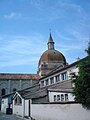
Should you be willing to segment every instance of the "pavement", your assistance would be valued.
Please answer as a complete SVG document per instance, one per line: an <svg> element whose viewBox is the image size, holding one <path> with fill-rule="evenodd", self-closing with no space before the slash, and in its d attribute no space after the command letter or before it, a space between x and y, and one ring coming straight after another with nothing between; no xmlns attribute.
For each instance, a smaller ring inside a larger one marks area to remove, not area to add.
<svg viewBox="0 0 90 120"><path fill-rule="evenodd" d="M19 116L13 115L8 115L4 113L0 112L0 120L31 120L29 119L23 118Z"/></svg>

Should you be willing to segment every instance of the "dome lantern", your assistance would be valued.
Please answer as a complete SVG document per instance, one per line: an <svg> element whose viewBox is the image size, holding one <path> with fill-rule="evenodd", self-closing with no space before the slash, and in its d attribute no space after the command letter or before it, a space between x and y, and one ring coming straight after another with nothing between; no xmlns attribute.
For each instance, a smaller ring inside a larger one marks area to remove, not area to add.
<svg viewBox="0 0 90 120"><path fill-rule="evenodd" d="M50 32L50 36L47 44L48 44L48 51L50 49L54 49L54 44L53 39L51 34Z"/></svg>

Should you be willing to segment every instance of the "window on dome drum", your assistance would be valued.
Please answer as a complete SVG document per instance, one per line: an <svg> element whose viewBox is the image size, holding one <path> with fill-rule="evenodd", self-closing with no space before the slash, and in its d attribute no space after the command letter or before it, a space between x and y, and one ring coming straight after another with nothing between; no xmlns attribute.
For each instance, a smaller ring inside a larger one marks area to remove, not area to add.
<svg viewBox="0 0 90 120"><path fill-rule="evenodd" d="M47 67L47 64L44 62L45 63L41 64L41 67Z"/></svg>
<svg viewBox="0 0 90 120"><path fill-rule="evenodd" d="M47 67L47 65L44 61L43 66L46 67Z"/></svg>
<svg viewBox="0 0 90 120"><path fill-rule="evenodd" d="M49 85L49 80L47 78L46 82L46 86Z"/></svg>
<svg viewBox="0 0 90 120"><path fill-rule="evenodd" d="M1 90L1 94L2 96L6 94L6 90L4 88Z"/></svg>
<svg viewBox="0 0 90 120"><path fill-rule="evenodd" d="M68 94L65 94L65 101L68 101Z"/></svg>
<svg viewBox="0 0 90 120"><path fill-rule="evenodd" d="M57 75L56 78L56 82L60 81L60 75Z"/></svg>
<svg viewBox="0 0 90 120"><path fill-rule="evenodd" d="M54 102L56 102L56 95L54 95Z"/></svg>
<svg viewBox="0 0 90 120"><path fill-rule="evenodd" d="M54 77L50 78L50 83L53 84L54 82L54 78L52 78Z"/></svg>
<svg viewBox="0 0 90 120"><path fill-rule="evenodd" d="M64 96L65 95L61 94L61 101L64 101Z"/></svg>
<svg viewBox="0 0 90 120"><path fill-rule="evenodd" d="M62 80L67 80L67 72L65 72L61 74L62 78Z"/></svg>

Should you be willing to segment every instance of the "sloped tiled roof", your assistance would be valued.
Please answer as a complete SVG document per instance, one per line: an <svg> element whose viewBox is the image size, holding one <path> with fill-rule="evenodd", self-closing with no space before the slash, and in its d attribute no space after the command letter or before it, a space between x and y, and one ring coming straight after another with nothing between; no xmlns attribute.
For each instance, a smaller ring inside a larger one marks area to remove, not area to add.
<svg viewBox="0 0 90 120"><path fill-rule="evenodd" d="M7 80L5 79L10 80L39 80L40 78L41 77L37 74L16 74L4 73L0 73L0 80Z"/></svg>

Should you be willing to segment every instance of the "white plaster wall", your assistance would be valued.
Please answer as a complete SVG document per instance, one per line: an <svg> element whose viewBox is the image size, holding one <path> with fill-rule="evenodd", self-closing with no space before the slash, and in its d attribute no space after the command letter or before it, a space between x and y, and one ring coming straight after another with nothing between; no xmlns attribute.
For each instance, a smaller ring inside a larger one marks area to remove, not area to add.
<svg viewBox="0 0 90 120"><path fill-rule="evenodd" d="M31 117L32 117L37 120L90 120L90 110L87 110L83 108L82 107L80 104L32 104L31 107Z"/></svg>
<svg viewBox="0 0 90 120"><path fill-rule="evenodd" d="M25 116L28 116L29 114L29 100L25 100Z"/></svg>
<svg viewBox="0 0 90 120"><path fill-rule="evenodd" d="M54 95L55 95L68 94L68 101L74 101L74 97L71 93L67 93L57 92L49 92L49 102L54 102Z"/></svg>
<svg viewBox="0 0 90 120"><path fill-rule="evenodd" d="M13 100L13 114L19 115L22 116L24 115L23 108L24 110L24 100L22 98L22 104L20 105L15 105Z"/></svg>
<svg viewBox="0 0 90 120"><path fill-rule="evenodd" d="M14 114L18 115L23 116L23 109L21 105L15 105L13 109L13 114Z"/></svg>
<svg viewBox="0 0 90 120"><path fill-rule="evenodd" d="M14 105L14 100L13 103L13 114L19 115L23 117L26 116L30 115L29 114L29 100L26 100L22 99L22 105Z"/></svg>
<svg viewBox="0 0 90 120"><path fill-rule="evenodd" d="M8 98L3 98L5 99L2 99L1 109L1 113L2 112L6 113L6 108L8 108Z"/></svg>
<svg viewBox="0 0 90 120"><path fill-rule="evenodd" d="M73 93L68 93L69 102L70 101L75 101L74 98L76 97L71 94Z"/></svg>
<svg viewBox="0 0 90 120"><path fill-rule="evenodd" d="M67 80L71 79L70 77L69 79L70 73L74 73L73 72L77 75L78 75L79 69L76 65L75 66L71 66L71 67L61 71L52 75L41 80L39 82L41 88L46 86L45 83L45 82L47 79L50 80L50 78L54 77L54 82L53 84L57 83L55 81L56 81L55 78L57 75L60 75L60 81L57 82L62 82L63 81L61 75L62 73L67 72ZM42 83L40 82L44 81L44 86L42 86ZM49 84L50 86L50 82L49 80Z"/></svg>

